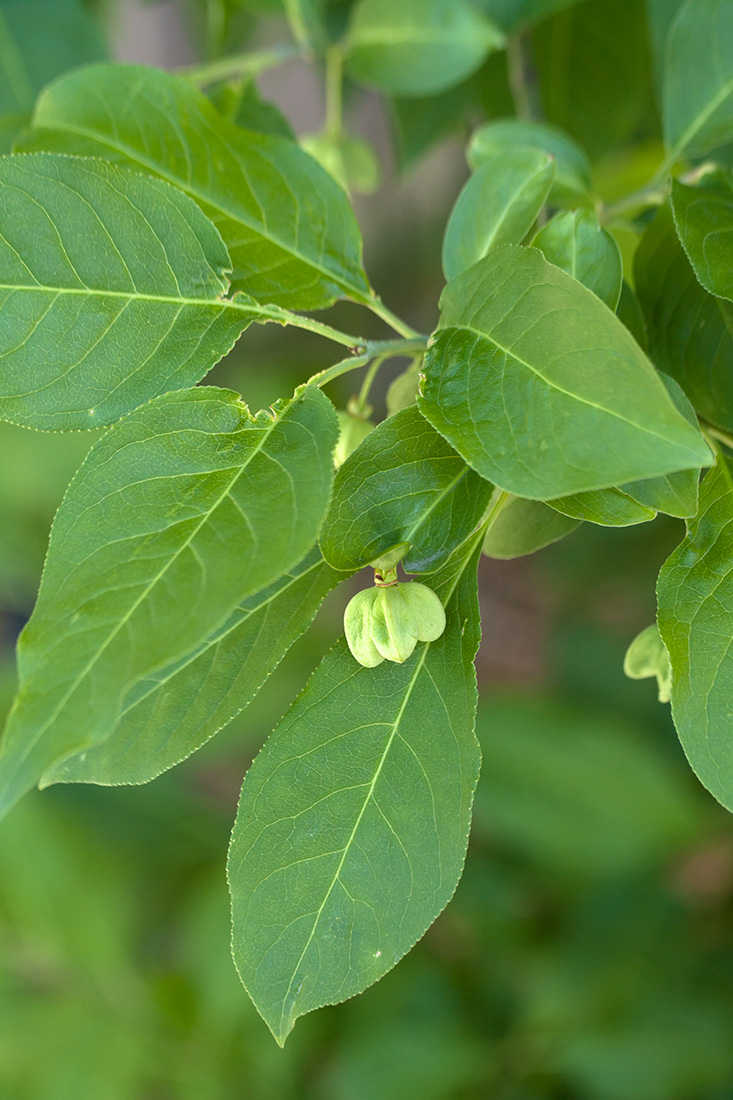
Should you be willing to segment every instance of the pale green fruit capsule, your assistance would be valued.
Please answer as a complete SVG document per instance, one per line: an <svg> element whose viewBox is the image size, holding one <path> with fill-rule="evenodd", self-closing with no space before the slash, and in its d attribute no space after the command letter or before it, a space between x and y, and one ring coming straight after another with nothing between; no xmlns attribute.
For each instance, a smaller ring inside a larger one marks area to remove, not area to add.
<svg viewBox="0 0 733 1100"><path fill-rule="evenodd" d="M644 630L631 642L624 659L624 671L627 677L637 679L656 677L657 681L659 702L665 703L670 701L672 684L672 672L668 654L657 625L653 624Z"/></svg>
<svg viewBox="0 0 733 1100"><path fill-rule="evenodd" d="M372 612L374 601L380 591L376 588L362 590L354 596L346 607L344 618L344 627L346 639L351 653L360 664L366 667L374 667L382 663L385 658L376 648L372 639Z"/></svg>
<svg viewBox="0 0 733 1100"><path fill-rule="evenodd" d="M446 626L446 615L442 604L436 593L425 585L418 582L412 582L401 586L403 599L413 614L417 632L417 641L434 641L442 635Z"/></svg>
<svg viewBox="0 0 733 1100"><path fill-rule="evenodd" d="M377 595L372 607L371 615L372 639L379 653L385 658L393 662L402 663L410 657L418 640L416 616L404 596L404 591L409 585L394 584L376 588Z"/></svg>

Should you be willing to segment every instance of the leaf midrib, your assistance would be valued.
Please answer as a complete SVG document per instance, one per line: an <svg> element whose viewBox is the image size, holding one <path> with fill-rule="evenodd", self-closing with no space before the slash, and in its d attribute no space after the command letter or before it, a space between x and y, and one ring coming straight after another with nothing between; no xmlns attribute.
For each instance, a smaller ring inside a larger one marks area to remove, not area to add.
<svg viewBox="0 0 733 1100"><path fill-rule="evenodd" d="M321 275L353 293L360 302L365 300L364 289L351 282L344 280L337 274L314 259L305 256L269 232L264 224L256 224L245 219L240 212L234 212L200 191L182 177L166 171L159 165L141 155L139 151L125 144L112 141L108 136L86 128L72 125L64 119L62 124L50 125L47 129L76 134L97 142L119 153L185 193L199 203L209 207L249 230L298 261L318 271ZM228 155L232 156L239 162L239 156L226 147ZM38 129L47 128L42 125Z"/></svg>
<svg viewBox="0 0 733 1100"><path fill-rule="evenodd" d="M446 332L452 330L465 331L492 344L507 357L526 368L550 388L572 399L611 416L632 427L664 442L670 444L670 440L659 433L628 419L619 413L596 403L559 385L542 373L530 363L523 359L509 348L499 343L493 335L479 330L470 325L464 324L445 325L440 331Z"/></svg>

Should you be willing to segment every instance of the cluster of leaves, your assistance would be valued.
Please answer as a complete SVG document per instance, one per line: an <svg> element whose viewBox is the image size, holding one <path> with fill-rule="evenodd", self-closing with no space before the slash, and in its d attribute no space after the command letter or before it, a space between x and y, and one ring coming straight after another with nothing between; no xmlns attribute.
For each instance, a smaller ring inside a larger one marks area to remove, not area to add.
<svg viewBox="0 0 733 1100"><path fill-rule="evenodd" d="M733 426L731 327L733 193L725 146L733 141L733 8L724 0L649 4L659 62L665 155L649 185L610 204L595 196L588 157L570 134L529 117L484 123L467 146L471 174L445 226L439 324L428 338L386 309L363 269L360 232L346 192L364 158L342 125L343 76L404 103L462 88L505 47L519 113L532 107L522 30L567 3L497 0L358 0L350 6L291 0L284 5L299 49L325 59L330 94L325 131L304 150L241 75L267 63L256 54L217 62L189 76L103 62L74 69L36 92L34 73L6 63L0 91L11 154L0 159L0 417L32 429L62 431L107 428L74 475L53 525L39 597L18 646L19 687L0 749L0 811L38 783L144 783L191 754L247 704L338 582L400 547L402 569L420 576L444 603L448 626L439 639L418 644L409 660L364 668L339 641L276 729L246 776L230 849L234 957L245 986L280 1043L303 1013L355 994L383 975L419 938L452 896L463 866L480 756L474 728L479 621L476 568L481 553L512 558L570 533L581 521L620 527L667 514L688 520L688 535L659 576L659 622L676 726L695 771L722 802L733 807L733 751L728 733L731 694L733 461L725 449ZM268 409L253 415L236 392L198 384L251 323L272 321L318 332L350 352ZM346 371L372 364L351 418L363 421L374 371L389 356L409 356L412 364L391 390L388 418L364 436L333 476L340 418L321 388ZM377 342L342 332L309 315L345 298L381 317L398 336ZM10 37L20 4L0 8L15 61L24 45Z"/></svg>

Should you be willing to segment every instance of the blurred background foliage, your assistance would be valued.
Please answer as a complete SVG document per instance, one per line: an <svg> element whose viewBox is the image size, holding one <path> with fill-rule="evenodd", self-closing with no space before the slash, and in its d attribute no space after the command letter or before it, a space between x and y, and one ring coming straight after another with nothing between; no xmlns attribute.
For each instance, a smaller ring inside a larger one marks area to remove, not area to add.
<svg viewBox="0 0 733 1100"><path fill-rule="evenodd" d="M733 1094L733 835L729 816L700 788L682 756L667 709L658 704L653 684L625 681L621 664L628 641L653 618L655 572L682 535L681 522L663 519L618 531L584 525L572 537L524 560L481 563L484 638L477 662L481 699L477 726L485 756L466 871L453 902L410 956L362 997L303 1020L283 1052L274 1045L242 989L229 956L225 851L243 772L337 633L349 591L336 591L249 709L192 759L143 788L56 787L26 799L0 830L0 1100L479 1100L728 1100ZM474 0L507 29L524 28L532 95L545 117L575 135L594 160L595 188L608 201L644 182L661 156L654 73L674 0L650 0L650 24L641 0ZM424 330L436 317L442 226L467 171L462 148L475 123L512 112L505 57L494 54L471 79L438 97L382 103L375 95L350 87L346 106L352 132L375 145L386 170L378 193L356 199L372 280L398 312ZM105 54L178 66L285 37L280 0L206 0L155 4L65 0L0 0L0 13L19 30L33 79L20 103L0 81L0 139L22 125L38 87L69 65ZM4 709L13 691L13 643L33 604L52 516L93 435L36 433L0 424L0 702ZM254 409L266 404L327 362L319 338L255 327L208 380L238 387ZM262 78L262 90L284 109L300 133L317 129L323 108L320 76L295 63ZM405 364L385 370L375 404L383 417L386 386ZM327 14L336 28L350 5L333 2ZM342 306L345 327L366 323L353 307ZM350 391L333 387L332 397L344 406ZM547 16L531 27L531 11Z"/></svg>

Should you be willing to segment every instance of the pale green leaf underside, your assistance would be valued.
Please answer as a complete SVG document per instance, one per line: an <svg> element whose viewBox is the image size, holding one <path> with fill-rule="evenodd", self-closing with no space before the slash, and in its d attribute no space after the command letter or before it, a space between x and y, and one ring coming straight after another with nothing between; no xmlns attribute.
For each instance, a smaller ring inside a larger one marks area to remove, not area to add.
<svg viewBox="0 0 733 1100"><path fill-rule="evenodd" d="M487 530L483 545L483 553L490 557L505 560L531 554L565 537L580 526L580 521L564 515L540 501L510 496L496 514Z"/></svg>
<svg viewBox="0 0 733 1100"><path fill-rule="evenodd" d="M488 158L506 154L512 150L521 149L533 149L546 152L553 158L555 165L555 176L550 195L551 201L562 202L577 201L587 197L591 189L591 169L587 156L569 135L551 125L514 119L501 119L484 124L474 132L467 150L467 158L470 168L475 171Z"/></svg>
<svg viewBox="0 0 733 1100"><path fill-rule="evenodd" d="M447 286L441 299L442 319L426 356L419 405L422 412L480 475L517 496L546 499L709 464L711 454L699 433L678 411L650 362L618 319L591 292L546 260L537 249L503 245Z"/></svg>
<svg viewBox="0 0 733 1100"><path fill-rule="evenodd" d="M492 486L474 472L413 405L399 412L380 424L348 459L337 473L332 502L319 540L325 557L334 568L356 570L380 557L397 544L405 543L410 546L401 564L408 573L425 573L437 570L478 524L490 499Z"/></svg>
<svg viewBox="0 0 733 1100"><path fill-rule="evenodd" d="M263 302L304 309L324 308L343 296L369 301L371 292L362 267L360 232L344 192L320 166L294 143L275 136L244 131L218 114L202 94L185 80L161 71L138 66L96 65L77 70L50 85L39 98L34 116L34 130L27 135L21 147L98 156L157 175L190 195L217 226L230 252L233 267L232 286Z"/></svg>
<svg viewBox="0 0 733 1100"><path fill-rule="evenodd" d="M718 146L733 141L733 4L728 0L686 0L670 30L666 46L663 94L663 116L665 140L672 159L682 155L701 156Z"/></svg>
<svg viewBox="0 0 733 1100"><path fill-rule="evenodd" d="M19 690L0 750L0 814L63 758L103 740L114 729L124 699L138 683L198 647L228 617L241 599L270 583L299 561L314 541L330 495L337 424L334 409L319 390L307 387L274 420L267 416L253 420L237 394L208 387L173 393L152 401L114 426L92 449L71 484L55 520L38 603L18 645Z"/></svg>
<svg viewBox="0 0 733 1100"><path fill-rule="evenodd" d="M43 785L58 782L91 782L99 784L145 783L187 757L239 713L250 701L296 639L309 626L324 596L345 576L328 567L315 547L298 566L286 573L266 589L245 599L224 624L191 653L138 683L125 700L115 729L105 741L61 763L43 776Z"/></svg>
<svg viewBox="0 0 733 1100"><path fill-rule="evenodd" d="M443 270L447 279L455 278L483 257L493 248L502 243L520 243L532 227L548 195L555 173L554 160L541 150L520 148L508 150L485 159L463 188L452 211L445 232L442 253Z"/></svg>
<svg viewBox="0 0 733 1100"><path fill-rule="evenodd" d="M192 200L165 183L94 160L47 154L0 157L0 417L29 427L58 430L95 428L109 423L161 393L195 384L230 348L250 317L227 301L229 256L218 232Z"/></svg>
<svg viewBox="0 0 733 1100"><path fill-rule="evenodd" d="M504 45L503 34L464 0L401 0L397 4L390 0L360 0L354 8L346 38L348 72L357 80L395 95L406 96L433 95L463 81L477 69L489 52Z"/></svg>
<svg viewBox="0 0 733 1100"><path fill-rule="evenodd" d="M627 526L650 521L656 517L656 510L642 505L617 487L603 490L581 493L555 499L547 503L564 515L572 518L605 526Z"/></svg>
<svg viewBox="0 0 733 1100"><path fill-rule="evenodd" d="M691 765L703 783L726 808L733 810L733 738L731 734L731 700L733 692L733 482L730 460L720 457L718 467L704 478L701 488L699 513L689 525L689 534L661 569L657 587L659 627L672 664L672 713L680 739Z"/></svg>
<svg viewBox="0 0 733 1100"><path fill-rule="evenodd" d="M717 172L704 178L699 187L687 186L673 179L671 195L673 212L678 234L699 281L706 290L719 297L733 300L733 176L729 173Z"/></svg>
<svg viewBox="0 0 733 1100"><path fill-rule="evenodd" d="M412 947L452 896L463 866L473 796L480 760L473 729L476 695L473 660L478 642L476 544L473 551L436 578L449 617L446 632L436 643L422 643L404 665L386 663L371 669L359 666L342 642L329 654L251 768L245 780L228 860L233 910L233 951L239 973L254 1003L281 1044L298 1017L325 1004L345 1000L380 978Z"/></svg>

